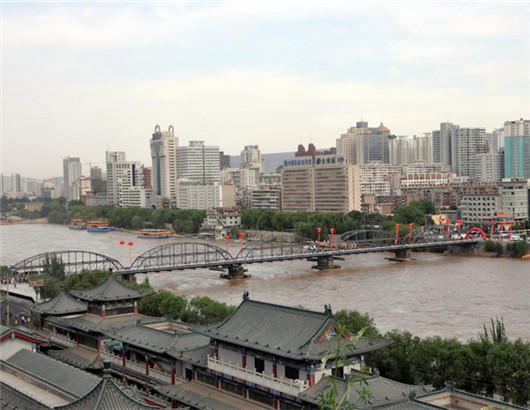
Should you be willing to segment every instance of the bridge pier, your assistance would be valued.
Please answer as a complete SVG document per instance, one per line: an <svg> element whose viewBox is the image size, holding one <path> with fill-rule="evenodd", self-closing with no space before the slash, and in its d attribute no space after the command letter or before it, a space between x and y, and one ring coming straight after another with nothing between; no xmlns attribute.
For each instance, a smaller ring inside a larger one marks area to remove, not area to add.
<svg viewBox="0 0 530 410"><path fill-rule="evenodd" d="M251 276L246 274L247 270L241 265L232 265L228 266L228 271L227 273L223 273L219 276L222 278L229 279L238 279L249 278L247 277Z"/></svg>
<svg viewBox="0 0 530 410"><path fill-rule="evenodd" d="M410 250L408 249L398 249L394 251L395 255L395 257L393 258L390 259L396 261L401 261L401 262L410 260Z"/></svg>
<svg viewBox="0 0 530 410"><path fill-rule="evenodd" d="M318 257L309 259L309 260L318 262L317 263L317 265L313 265L312 268L314 269L323 270L339 268L341 267L339 265L335 265L334 258L330 256L326 256L324 257Z"/></svg>

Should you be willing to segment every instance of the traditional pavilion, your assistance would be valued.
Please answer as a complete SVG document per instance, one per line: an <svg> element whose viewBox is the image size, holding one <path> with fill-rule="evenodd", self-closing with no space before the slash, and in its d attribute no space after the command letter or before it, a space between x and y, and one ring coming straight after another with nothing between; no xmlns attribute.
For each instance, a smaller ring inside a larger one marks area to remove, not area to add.
<svg viewBox="0 0 530 410"><path fill-rule="evenodd" d="M208 357L207 368L203 370L201 377L205 381L209 380L218 387L239 393L245 397L271 405L274 409L285 408L298 408L302 406L301 393L313 387L324 377L331 374L338 365L338 376L342 377L362 368L364 363L364 354L390 345L393 341L386 339L359 338L354 340L345 334L337 334L337 323L332 314L331 308L327 305L324 312L318 312L250 300L249 295L245 292L243 301L230 317L218 325L195 329L199 333L209 336L215 349L214 355ZM322 368L323 359L334 354L338 342L336 338L340 339L340 356L345 358L350 364L338 363L331 360Z"/></svg>

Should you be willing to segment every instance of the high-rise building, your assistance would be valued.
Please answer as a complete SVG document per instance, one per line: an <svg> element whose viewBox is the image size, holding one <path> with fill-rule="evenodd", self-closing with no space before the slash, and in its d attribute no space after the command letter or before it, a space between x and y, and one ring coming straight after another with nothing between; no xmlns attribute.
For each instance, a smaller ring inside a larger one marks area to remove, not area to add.
<svg viewBox="0 0 530 410"><path fill-rule="evenodd" d="M22 191L21 178L20 174L16 173L12 173L11 176L11 191L12 197L16 197L17 194Z"/></svg>
<svg viewBox="0 0 530 410"><path fill-rule="evenodd" d="M150 143L152 163L151 178L153 197L153 203L157 206L163 200L168 200L171 202L176 202L177 194L177 158L178 138L174 134L174 129L172 125L169 126L168 131L161 131L159 125L156 125Z"/></svg>
<svg viewBox="0 0 530 410"><path fill-rule="evenodd" d="M147 206L147 199L151 194L151 190L143 188L143 173L141 163L137 161L127 161L125 152L121 151L106 151L107 177L107 204L114 206L126 207L133 206Z"/></svg>
<svg viewBox="0 0 530 410"><path fill-rule="evenodd" d="M451 161L452 171L459 176L464 177L468 177L472 181L479 181L478 176L480 172L477 168L481 162L477 162L477 155L482 154L487 154L490 152L488 143L485 134L485 128L458 128L453 136L451 140Z"/></svg>
<svg viewBox="0 0 530 410"><path fill-rule="evenodd" d="M432 138L433 162L447 164L451 164L452 158L452 141L455 136L458 129L459 129L459 125L455 125L451 123L448 122L440 124L440 130L434 130L432 133Z"/></svg>
<svg viewBox="0 0 530 410"><path fill-rule="evenodd" d="M525 120L521 119L516 121L506 121L504 125L505 139L504 166L504 174L506 178L523 178L530 179L530 120Z"/></svg>
<svg viewBox="0 0 530 410"><path fill-rule="evenodd" d="M177 174L179 179L184 179L190 182L200 183L204 184L216 182L220 182L220 154L218 146L206 146L203 141L190 141L188 146L180 146L177 150Z"/></svg>
<svg viewBox="0 0 530 410"><path fill-rule="evenodd" d="M344 158L347 164L367 164L371 162L378 161L385 163L389 163L389 144L390 130L381 123L377 128L368 127L368 123L362 121L356 123L356 127L350 127L347 132L340 137L336 142L338 155Z"/></svg>
<svg viewBox="0 0 530 410"><path fill-rule="evenodd" d="M315 161L310 158L302 160L294 160L286 161L282 173L281 207L283 212L305 211L310 212L348 212L361 209L361 194L359 165L346 165L343 158L336 155L326 155L321 157L317 156Z"/></svg>
<svg viewBox="0 0 530 410"><path fill-rule="evenodd" d="M68 157L68 156L63 159L63 166L64 188L64 195L67 202L80 199L80 180L82 173L82 166L79 157Z"/></svg>
<svg viewBox="0 0 530 410"><path fill-rule="evenodd" d="M258 145L246 145L241 152L241 158L240 167L254 168L258 168L259 172L263 171L262 170L261 153Z"/></svg>

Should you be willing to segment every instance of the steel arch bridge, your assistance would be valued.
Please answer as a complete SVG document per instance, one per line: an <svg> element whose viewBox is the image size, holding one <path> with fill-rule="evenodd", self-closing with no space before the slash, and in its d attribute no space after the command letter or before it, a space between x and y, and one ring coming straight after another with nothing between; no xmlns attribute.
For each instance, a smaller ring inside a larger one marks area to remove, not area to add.
<svg viewBox="0 0 530 410"><path fill-rule="evenodd" d="M177 242L159 246L146 251L135 259L129 269L143 269L155 267L174 266L183 266L214 265L220 262L227 262L234 259L229 252L217 246L199 242Z"/></svg>
<svg viewBox="0 0 530 410"><path fill-rule="evenodd" d="M124 269L121 263L117 260L102 254L87 251L71 250L59 251L43 253L27 258L8 268L11 272L17 274L42 274L46 266L49 266L50 262L55 258L63 264L64 264L65 274L79 273L84 270L90 271L95 270L103 270L107 271L114 270L120 270Z"/></svg>

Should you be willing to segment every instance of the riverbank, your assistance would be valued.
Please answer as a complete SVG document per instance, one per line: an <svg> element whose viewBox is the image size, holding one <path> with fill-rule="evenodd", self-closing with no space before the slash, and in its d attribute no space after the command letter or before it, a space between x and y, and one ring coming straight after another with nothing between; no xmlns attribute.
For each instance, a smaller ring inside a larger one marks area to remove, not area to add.
<svg viewBox="0 0 530 410"><path fill-rule="evenodd" d="M22 224L47 224L48 222L47 218L36 218L38 219L29 220L21 219L23 220L8 219L4 220L0 220L0 225L13 225L17 224L21 225Z"/></svg>

